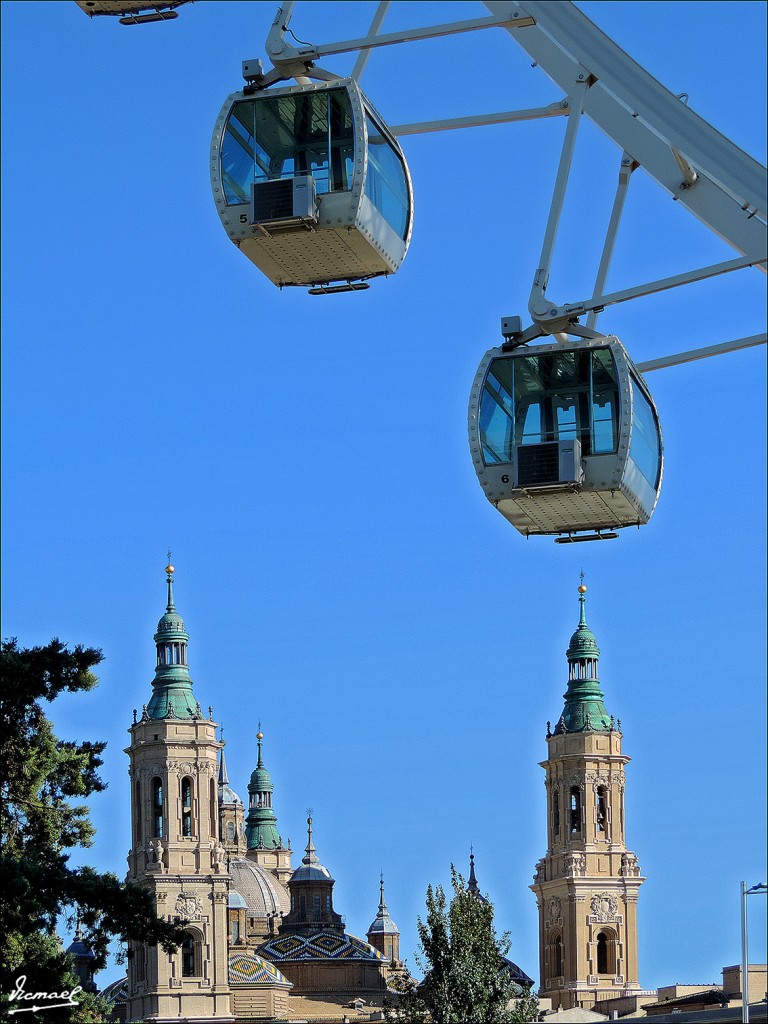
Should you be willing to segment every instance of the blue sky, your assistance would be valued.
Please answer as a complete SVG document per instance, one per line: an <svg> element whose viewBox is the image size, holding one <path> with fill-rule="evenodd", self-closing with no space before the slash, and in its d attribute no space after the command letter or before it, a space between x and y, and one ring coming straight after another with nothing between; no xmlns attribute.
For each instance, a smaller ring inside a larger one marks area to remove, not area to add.
<svg viewBox="0 0 768 1024"><path fill-rule="evenodd" d="M664 431L666 466L661 498L650 525L605 544L558 546L546 539L526 541L487 503L474 475L466 441L466 398L481 355L499 341L500 316L526 313L564 127L562 119L408 138L403 145L414 180L415 220L412 247L399 273L361 293L318 298L272 286L229 242L214 210L208 178L209 136L223 99L241 86L240 60L260 56L276 5L219 0L187 6L176 22L133 29L83 16L74 3L3 3L4 634L31 646L56 636L104 649L100 688L53 705L52 716L62 737L106 739L105 792L91 801L98 837L81 860L123 874L129 842L126 728L152 691L154 626L164 607L164 553L171 546L196 695L225 725L230 780L245 795L261 719L281 834L302 850L307 806L313 807L317 851L336 879L335 902L352 932L362 936L376 913L379 871L410 962L427 883L448 883L451 862L465 870L473 843L480 884L496 905L498 927L512 931L512 958L537 978L537 909L527 885L546 847L543 776L545 722L559 717L566 680L565 647L578 619L576 586L584 569L607 709L622 719L628 767L627 832L647 879L639 898L641 984L718 982L722 966L739 962L739 881L765 881L765 348L648 374ZM655 2L579 4L602 29L723 133L765 161L765 5ZM502 30L380 50L371 59L361 85L391 124L534 106L560 98L557 89ZM622 339L636 361L762 331L765 277L749 270L616 307L599 324ZM734 255L639 171L633 178L609 286L618 289ZM583 124L549 292L565 302L590 293L621 154L596 128ZM299 2L291 26L300 39L322 42L364 34L375 3ZM482 4L394 3L384 30L484 15ZM752 961L765 961L765 907L761 897L750 902ZM324 62L342 74L354 56Z"/></svg>

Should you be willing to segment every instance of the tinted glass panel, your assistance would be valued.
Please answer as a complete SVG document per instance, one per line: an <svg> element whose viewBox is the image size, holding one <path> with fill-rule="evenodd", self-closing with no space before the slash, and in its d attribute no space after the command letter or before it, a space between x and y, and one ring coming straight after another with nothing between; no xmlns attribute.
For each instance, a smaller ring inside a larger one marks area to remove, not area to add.
<svg viewBox="0 0 768 1024"><path fill-rule="evenodd" d="M610 350L605 348L592 351L591 376L591 405L592 427L591 448L592 454L599 454L615 452L618 444L619 418L618 386L614 360Z"/></svg>
<svg viewBox="0 0 768 1024"><path fill-rule="evenodd" d="M387 222L402 239L406 237L408 229L409 200L406 173L402 159L374 121L368 116L366 120L368 135L368 161L365 188L365 193Z"/></svg>
<svg viewBox="0 0 768 1024"><path fill-rule="evenodd" d="M344 88L324 92L265 97L235 103L226 125L221 154L221 171L227 205L250 202L250 183L291 177L312 173L318 194L350 190L354 159L354 135L350 99Z"/></svg>
<svg viewBox="0 0 768 1024"><path fill-rule="evenodd" d="M513 452L512 373L512 360L499 360L492 363L484 386L480 410L480 430L483 458L486 465L512 462Z"/></svg>
<svg viewBox="0 0 768 1024"><path fill-rule="evenodd" d="M480 421L483 456L486 464L512 462L515 446L579 438L584 455L610 453L617 450L619 416L619 397L614 359L609 348L592 350L567 351L493 360L485 382L480 411Z"/></svg>
<svg viewBox="0 0 768 1024"><path fill-rule="evenodd" d="M657 489L660 469L660 443L658 427L655 415L637 382L633 379L633 408L632 425L629 454L640 472L653 489Z"/></svg>

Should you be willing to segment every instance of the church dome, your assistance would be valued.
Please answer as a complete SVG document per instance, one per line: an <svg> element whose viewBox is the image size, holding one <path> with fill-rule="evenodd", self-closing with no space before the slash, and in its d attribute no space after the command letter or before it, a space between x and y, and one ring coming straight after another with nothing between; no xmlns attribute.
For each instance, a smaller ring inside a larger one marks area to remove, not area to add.
<svg viewBox="0 0 768 1024"><path fill-rule="evenodd" d="M89 960L95 959L95 954L88 944L83 939L79 932L73 941L65 951L76 959Z"/></svg>
<svg viewBox="0 0 768 1024"><path fill-rule="evenodd" d="M310 934L293 934L281 935L267 941L258 947L261 956L275 963L295 961L328 960L359 961L381 961L386 959L381 952L368 943L346 932L340 934L334 931L319 930Z"/></svg>
<svg viewBox="0 0 768 1024"><path fill-rule="evenodd" d="M312 820L311 816L307 819L308 829L308 841L301 865L295 869L290 879L291 883L298 882L307 882L322 881L331 882L335 881L326 867L318 859L312 836Z"/></svg>
<svg viewBox="0 0 768 1024"><path fill-rule="evenodd" d="M243 801L234 791L229 784L219 785L219 802L224 805L233 805L243 809L244 806Z"/></svg>
<svg viewBox="0 0 768 1024"><path fill-rule="evenodd" d="M228 909L247 909L248 905L242 896L234 888L230 888L228 899Z"/></svg>
<svg viewBox="0 0 768 1024"><path fill-rule="evenodd" d="M579 588L580 620L576 631L572 634L566 654L569 660L586 658L595 659L599 658L600 651L593 633L587 625L585 613L585 596L587 589L582 583Z"/></svg>
<svg viewBox="0 0 768 1024"><path fill-rule="evenodd" d="M266 768L262 767L257 767L252 773L250 778L249 791L268 792L274 792L274 787L270 775Z"/></svg>
<svg viewBox="0 0 768 1024"><path fill-rule="evenodd" d="M182 617L175 609L164 612L158 622L156 634L159 637L165 637L171 634L176 635L181 634L186 637L188 637Z"/></svg>
<svg viewBox="0 0 768 1024"><path fill-rule="evenodd" d="M592 631L584 624L582 627L581 623L572 636L567 651L567 655L568 659L581 658L598 658L600 654L600 650L597 644L596 639Z"/></svg>
<svg viewBox="0 0 768 1024"><path fill-rule="evenodd" d="M271 963L249 950L230 952L228 959L230 984L289 989L293 987L292 983Z"/></svg>
<svg viewBox="0 0 768 1024"><path fill-rule="evenodd" d="M399 935L399 929L389 914L385 899L384 890L384 879L382 874L380 881L380 901L376 917L368 929L367 935L369 938L373 935Z"/></svg>
<svg viewBox="0 0 768 1024"><path fill-rule="evenodd" d="M250 916L267 917L273 915L282 916L290 910L290 899L288 893L272 874L254 862L243 858L230 859L229 872L232 877L232 887L245 900Z"/></svg>

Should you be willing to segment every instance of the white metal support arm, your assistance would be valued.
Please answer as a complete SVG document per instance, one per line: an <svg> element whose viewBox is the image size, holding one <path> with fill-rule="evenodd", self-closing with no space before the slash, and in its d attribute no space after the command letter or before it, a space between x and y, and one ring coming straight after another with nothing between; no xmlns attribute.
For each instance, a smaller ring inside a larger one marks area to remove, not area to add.
<svg viewBox="0 0 768 1024"><path fill-rule="evenodd" d="M511 32L512 37L567 94L580 66L587 69L595 80L584 100L584 113L673 196L707 226L736 249L757 262L765 255L766 169L721 134L651 76L569 2L489 0L484 4L496 18L511 18L516 11L521 17L533 17L536 25ZM686 182L675 154L681 155L698 176L694 184Z"/></svg>

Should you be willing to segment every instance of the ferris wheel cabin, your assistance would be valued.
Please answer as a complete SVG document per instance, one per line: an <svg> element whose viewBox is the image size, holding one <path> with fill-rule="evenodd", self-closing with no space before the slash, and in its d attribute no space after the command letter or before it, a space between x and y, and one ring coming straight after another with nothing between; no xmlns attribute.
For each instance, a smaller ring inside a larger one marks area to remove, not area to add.
<svg viewBox="0 0 768 1024"><path fill-rule="evenodd" d="M399 145L352 78L330 82L266 89L250 94L238 91L227 98L216 122L211 147L211 182L218 213L229 238L276 285L314 286L317 291L362 287L369 278L395 273L403 261L410 241L413 203L410 175Z"/></svg>
<svg viewBox="0 0 768 1024"><path fill-rule="evenodd" d="M482 360L472 388L469 407L469 438L473 464L487 498L523 535L559 535L559 541L605 538L618 528L648 523L659 495L663 469L663 447L658 417L651 395L617 337L605 336L594 340L490 350Z"/></svg>

